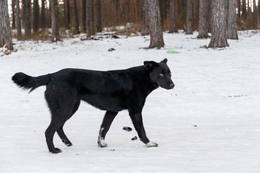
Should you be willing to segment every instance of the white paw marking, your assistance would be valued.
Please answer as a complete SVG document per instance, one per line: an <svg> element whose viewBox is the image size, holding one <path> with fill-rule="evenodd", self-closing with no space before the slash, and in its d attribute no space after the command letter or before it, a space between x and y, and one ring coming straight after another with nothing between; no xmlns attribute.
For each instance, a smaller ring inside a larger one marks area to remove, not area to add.
<svg viewBox="0 0 260 173"><path fill-rule="evenodd" d="M148 147L158 147L158 144L154 142L150 142L145 145Z"/></svg>
<svg viewBox="0 0 260 173"><path fill-rule="evenodd" d="M107 147L108 145L103 138L100 138L98 142L99 147Z"/></svg>

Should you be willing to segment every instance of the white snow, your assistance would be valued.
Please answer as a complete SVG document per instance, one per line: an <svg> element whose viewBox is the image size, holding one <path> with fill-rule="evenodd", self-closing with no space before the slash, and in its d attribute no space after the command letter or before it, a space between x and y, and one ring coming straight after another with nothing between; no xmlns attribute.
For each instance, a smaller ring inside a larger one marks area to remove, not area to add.
<svg viewBox="0 0 260 173"><path fill-rule="evenodd" d="M0 57L0 99L0 173L23 173L92 172L152 172L197 173L201 172L220 173L260 173L260 32L244 31L239 33L239 40L228 40L230 47L223 49L205 49L199 47L210 43L210 39L200 40L196 39L197 33L192 35L163 33L166 45L164 49L143 50L149 45L148 37L133 37L117 39L104 39L100 41L81 41L77 39L65 40L60 43L27 42L18 46L19 51L7 56ZM122 69L142 64L146 60L160 61L168 57L168 64L172 72L172 78L176 86L173 90L158 89L149 95L143 111L143 117L147 135L151 141L155 141L160 146L149 148L139 140L131 140L136 134L135 130L128 132L122 130L123 125L133 127L127 111L120 112L114 121L107 135L108 148L99 148L97 144L98 133L104 112L90 106L82 101L79 111L65 125L65 132L73 144L70 148L63 144L57 135L55 135L54 144L64 152L55 155L48 152L45 140L44 133L50 121L50 115L44 99L44 93L45 87L41 87L29 94L16 86L11 80L13 74L20 71L35 76L53 72L67 67L101 70ZM180 52L176 54L168 54L168 49ZM115 51L107 52L113 47Z"/></svg>

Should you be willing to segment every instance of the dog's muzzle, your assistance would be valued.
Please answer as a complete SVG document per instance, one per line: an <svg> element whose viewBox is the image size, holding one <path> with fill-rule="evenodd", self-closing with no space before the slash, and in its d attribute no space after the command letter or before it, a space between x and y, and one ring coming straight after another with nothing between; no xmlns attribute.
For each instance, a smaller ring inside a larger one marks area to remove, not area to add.
<svg viewBox="0 0 260 173"><path fill-rule="evenodd" d="M169 84L169 89L173 89L175 85L176 84L173 83Z"/></svg>

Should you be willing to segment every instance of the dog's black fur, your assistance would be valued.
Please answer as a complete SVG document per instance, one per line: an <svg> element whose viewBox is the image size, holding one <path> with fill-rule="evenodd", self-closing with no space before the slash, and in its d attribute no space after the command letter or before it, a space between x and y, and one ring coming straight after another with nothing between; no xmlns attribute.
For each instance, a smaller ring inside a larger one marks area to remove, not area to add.
<svg viewBox="0 0 260 173"><path fill-rule="evenodd" d="M60 149L54 147L53 140L54 133L57 132L62 141L68 146L72 146L72 144L63 131L63 127L65 123L77 110L80 104L80 101L83 100L100 109L106 111L100 130L98 138L98 144L101 148L108 146L104 140L107 133L113 120L119 111L127 109L129 112L130 117L141 141L145 143L149 147L157 147L158 145L147 138L143 124L142 117L142 111L146 98L152 91L160 86L161 87L167 89L171 89L175 86L171 79L171 73L166 63L168 59L165 59L159 63L152 61L145 61L143 65L123 70L105 71L97 71L78 69L64 69L54 73L36 77L32 77L23 73L16 73L11 79L18 85L26 89L30 89L30 92L40 86L46 85L45 97L49 107L52 116L50 125L45 132L46 140L48 148L51 153L61 153Z"/></svg>

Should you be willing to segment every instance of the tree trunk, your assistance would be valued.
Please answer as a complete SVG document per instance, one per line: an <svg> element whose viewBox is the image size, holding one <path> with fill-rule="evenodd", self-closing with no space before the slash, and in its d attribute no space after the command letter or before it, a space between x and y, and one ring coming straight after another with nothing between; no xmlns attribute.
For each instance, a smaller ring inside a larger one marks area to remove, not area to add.
<svg viewBox="0 0 260 173"><path fill-rule="evenodd" d="M12 29L15 29L16 28L15 17L15 0L12 0Z"/></svg>
<svg viewBox="0 0 260 173"><path fill-rule="evenodd" d="M221 47L225 47L229 46L228 42L227 41L227 34L226 19L227 9L226 11L227 1L225 0L219 0L217 1L213 0L212 2L211 0L212 16L212 25L211 40L208 47L213 48Z"/></svg>
<svg viewBox="0 0 260 173"><path fill-rule="evenodd" d="M198 22L199 18L199 8L200 10L199 6L200 2L199 4L199 0L195 0L191 1L193 2L193 14L194 18L192 19L196 19L192 21L196 21L192 23ZM195 25L196 27L196 24Z"/></svg>
<svg viewBox="0 0 260 173"><path fill-rule="evenodd" d="M200 4L199 11L199 33L197 37L198 38L202 38L200 39L207 38L209 37L208 32L209 28L208 30L209 24L208 25L209 15L208 13L209 11L208 9L209 5L209 1L207 0L200 0L199 3Z"/></svg>
<svg viewBox="0 0 260 173"><path fill-rule="evenodd" d="M119 1L115 1L115 14L116 12L115 17L116 15L115 20L118 21L119 19L120 14L119 16L120 13L120 2Z"/></svg>
<svg viewBox="0 0 260 173"><path fill-rule="evenodd" d="M150 43L149 48L156 48L161 49L159 48L164 47L164 44L163 35L160 15L159 4L158 0L148 0L149 12L149 23L150 39Z"/></svg>
<svg viewBox="0 0 260 173"><path fill-rule="evenodd" d="M70 21L70 4L68 0L64 0L64 24L66 29L70 29L70 25L69 27Z"/></svg>
<svg viewBox="0 0 260 173"><path fill-rule="evenodd" d="M247 2L247 15L249 16L251 12L251 7L249 2ZM247 1L251 1L253 0L249 0Z"/></svg>
<svg viewBox="0 0 260 173"><path fill-rule="evenodd" d="M142 29L141 34L142 36L149 35L149 19L148 4L148 0L143 0L142 9L143 16L142 17Z"/></svg>
<svg viewBox="0 0 260 173"><path fill-rule="evenodd" d="M70 1L71 3L71 21L73 34L77 34L81 33L79 31L79 29L78 15L77 10L78 12L77 7L76 0L72 0Z"/></svg>
<svg viewBox="0 0 260 173"><path fill-rule="evenodd" d="M176 7L177 3L176 5L176 0L170 0L169 19L170 26L169 31L169 33L176 33L178 32L176 22L177 24L177 19L176 21L177 15Z"/></svg>
<svg viewBox="0 0 260 173"><path fill-rule="evenodd" d="M164 27L164 18L165 20L168 12L166 8L165 9L166 5L166 1L164 0L158 0L159 4L160 16L161 14L160 18L161 16L161 24L163 29Z"/></svg>
<svg viewBox="0 0 260 173"><path fill-rule="evenodd" d="M229 0L228 18L228 27L227 38L232 39L238 39L237 28L237 16L236 12L237 4L237 0Z"/></svg>
<svg viewBox="0 0 260 173"><path fill-rule="evenodd" d="M211 33L212 31L212 19L213 17L211 5L213 3L211 2L215 0L208 0L209 1L208 4L208 11L209 15L208 22L208 33Z"/></svg>
<svg viewBox="0 0 260 173"><path fill-rule="evenodd" d="M0 3L0 19L1 17L0 24L0 47L3 47L5 45L9 50L13 50L12 40L12 36L11 31L9 18L8 9L8 5L7 0L1 0Z"/></svg>
<svg viewBox="0 0 260 173"><path fill-rule="evenodd" d="M124 2L125 6L125 10L126 14L125 12L126 16L125 14L125 20L127 21L131 21L131 16L130 5L129 1L131 0L126 1Z"/></svg>
<svg viewBox="0 0 260 173"><path fill-rule="evenodd" d="M256 2L257 1L253 0L253 26L256 30L258 27L258 10L256 6Z"/></svg>
<svg viewBox="0 0 260 173"><path fill-rule="evenodd" d="M41 15L40 19L41 19L40 25L42 34L43 34L43 30L45 30L46 26L46 20L45 5L45 0L42 0L41 3Z"/></svg>
<svg viewBox="0 0 260 173"><path fill-rule="evenodd" d="M241 1L239 0L237 0L237 7L238 13L237 11L238 15L238 18L242 17L241 16Z"/></svg>
<svg viewBox="0 0 260 173"><path fill-rule="evenodd" d="M141 21L142 17L141 19L142 15L142 8L139 7L142 7L143 1L144 0L139 1L141 0L136 0L137 2L136 1L137 9L137 21Z"/></svg>
<svg viewBox="0 0 260 173"><path fill-rule="evenodd" d="M87 37L92 37L90 36L95 35L94 24L94 10L93 12L94 5L93 7L94 1L92 0L88 0L86 6L86 21Z"/></svg>
<svg viewBox="0 0 260 173"><path fill-rule="evenodd" d="M247 17L246 3L246 0L242 0L242 18L246 19Z"/></svg>
<svg viewBox="0 0 260 173"><path fill-rule="evenodd" d="M20 40L21 40L22 35L21 30L21 25L20 10L20 5L19 0L16 0L16 23L17 35L17 39Z"/></svg>
<svg viewBox="0 0 260 173"><path fill-rule="evenodd" d="M52 28L52 42L60 41L59 28L57 18L57 1L55 0L51 0L50 3L51 12Z"/></svg>
<svg viewBox="0 0 260 173"><path fill-rule="evenodd" d="M83 24L82 28L83 28L81 32L86 32L86 0L82 0L81 3L82 1L82 9L81 7L82 11L82 26Z"/></svg>
<svg viewBox="0 0 260 173"><path fill-rule="evenodd" d="M97 12L96 15L97 19L96 22L97 20L96 28L97 32L102 32L102 25L101 20L102 22L101 17L101 0L97 0L97 6L96 4L97 8L96 7Z"/></svg>
<svg viewBox="0 0 260 173"><path fill-rule="evenodd" d="M52 19L51 14L52 16L51 11L51 3L49 0L49 5L48 7L46 2L46 8L45 6L46 10L46 28L51 28L52 26L52 21L51 17Z"/></svg>
<svg viewBox="0 0 260 173"><path fill-rule="evenodd" d="M142 29L141 34L142 36L147 35L149 35L149 15L148 8L149 8L148 4L148 0L143 0L142 10L143 14L142 25Z"/></svg>
<svg viewBox="0 0 260 173"><path fill-rule="evenodd" d="M31 0L25 0L24 3L24 23L25 35L25 39L30 39L31 37Z"/></svg>
<svg viewBox="0 0 260 173"><path fill-rule="evenodd" d="M258 0L258 15L260 18L260 0Z"/></svg>
<svg viewBox="0 0 260 173"><path fill-rule="evenodd" d="M39 28L39 5L38 0L34 0L33 3L33 32L36 33L38 32Z"/></svg>
<svg viewBox="0 0 260 173"><path fill-rule="evenodd" d="M178 5L179 9L178 13L179 11L179 15L181 15L185 10L187 2L187 0L178 0Z"/></svg>
<svg viewBox="0 0 260 173"><path fill-rule="evenodd" d="M25 0L21 0L21 14L20 12L21 16L21 27L24 28L25 26L25 22L24 17L25 19L24 15L25 17L25 12L24 8Z"/></svg>
<svg viewBox="0 0 260 173"><path fill-rule="evenodd" d="M193 25L193 21L192 8L193 10L192 0L187 0L187 9L186 24L186 34L193 34L193 27L192 29Z"/></svg>

